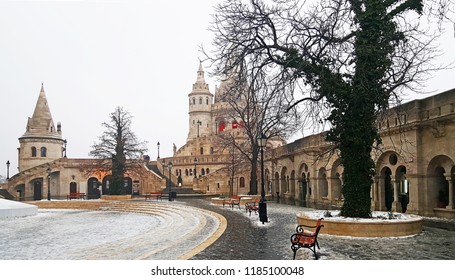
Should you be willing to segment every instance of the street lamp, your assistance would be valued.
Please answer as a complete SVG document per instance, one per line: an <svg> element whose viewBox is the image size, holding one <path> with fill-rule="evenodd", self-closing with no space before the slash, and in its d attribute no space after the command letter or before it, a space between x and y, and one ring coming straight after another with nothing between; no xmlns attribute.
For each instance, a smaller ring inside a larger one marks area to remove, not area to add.
<svg viewBox="0 0 455 280"><path fill-rule="evenodd" d="M196 174L196 170L197 158L194 158L194 178L197 178Z"/></svg>
<svg viewBox="0 0 455 280"><path fill-rule="evenodd" d="M167 165L169 173L169 179L168 177L169 183L169 201L172 201L171 188L171 175L172 163L170 160Z"/></svg>
<svg viewBox="0 0 455 280"><path fill-rule="evenodd" d="M51 199L50 183L51 170L50 167L47 170L48 177L47 175L48 180L47 199L49 202Z"/></svg>
<svg viewBox="0 0 455 280"><path fill-rule="evenodd" d="M67 151L66 153L67 149L67 141L65 138L64 143L64 158L67 158Z"/></svg>
<svg viewBox="0 0 455 280"><path fill-rule="evenodd" d="M159 159L160 157L159 152L160 146L160 142L158 142L157 145L158 150L158 154L157 158Z"/></svg>
<svg viewBox="0 0 455 280"><path fill-rule="evenodd" d="M8 159L6 163L7 169L7 178L5 179L9 180L9 172L10 162Z"/></svg>
<svg viewBox="0 0 455 280"><path fill-rule="evenodd" d="M261 135L257 137L258 146L260 147L261 157L261 199L259 203L259 216L260 220L263 224L268 221L267 212L267 208L265 196L264 181L264 166L263 151L265 147L267 142L267 137L263 134L265 133L261 133Z"/></svg>

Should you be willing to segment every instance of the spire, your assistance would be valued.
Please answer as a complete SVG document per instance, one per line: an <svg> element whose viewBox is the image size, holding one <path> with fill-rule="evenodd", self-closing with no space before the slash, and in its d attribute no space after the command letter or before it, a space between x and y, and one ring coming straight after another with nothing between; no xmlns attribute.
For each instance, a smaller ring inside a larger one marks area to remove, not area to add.
<svg viewBox="0 0 455 280"><path fill-rule="evenodd" d="M32 117L28 119L26 131L24 136L34 135L35 136L39 135L56 137L60 138L60 132L56 130L53 121L52 116L48 104L47 99L45 93L44 86L42 83L41 88Z"/></svg>
<svg viewBox="0 0 455 280"><path fill-rule="evenodd" d="M204 84L207 82L205 82L203 66L202 67L202 63L200 60L199 68L197 72L197 79L196 83L200 83Z"/></svg>
<svg viewBox="0 0 455 280"><path fill-rule="evenodd" d="M209 85L205 82L203 66L202 65L202 61L200 61L199 67L197 73L197 79L195 83L193 85L193 92L200 91L207 92L209 91L208 86Z"/></svg>

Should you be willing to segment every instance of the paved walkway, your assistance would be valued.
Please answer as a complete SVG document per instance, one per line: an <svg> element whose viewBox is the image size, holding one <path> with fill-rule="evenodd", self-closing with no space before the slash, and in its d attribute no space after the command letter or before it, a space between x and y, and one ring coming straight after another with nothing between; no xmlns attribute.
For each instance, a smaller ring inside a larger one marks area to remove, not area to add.
<svg viewBox="0 0 455 280"><path fill-rule="evenodd" d="M208 259L213 260L244 260L248 259L257 260L292 260L292 251L290 247L290 235L295 231L296 223L296 213L300 212L306 208L269 202L267 210L270 222L264 226L259 221L258 215L252 214L250 218L243 210L233 209L211 204L209 200L191 199L186 199L185 202L189 205L213 211L227 217L227 229L216 242L192 258L196 260ZM319 253L320 259L337 260L387 260L391 259L404 260L426 259L443 260L455 260L455 232L443 229L424 226L422 234L410 237L388 238L361 238L339 237L321 234L318 239L321 247ZM313 253L306 249L299 249L296 259L313 259ZM454 226L455 220L447 223Z"/></svg>
<svg viewBox="0 0 455 280"><path fill-rule="evenodd" d="M263 225L256 214L248 215L244 210L225 208L221 205L211 204L210 200L190 198L179 198L175 201L135 201L123 203L102 204L98 201L80 201L62 202L69 208L76 205L88 207L93 204L95 208L111 214L107 215L101 211L53 209L43 209L39 215L22 218L0 219L0 227L2 231L0 238L0 259L37 259L41 260L60 259L74 260L83 259L149 259L237 260L291 260L293 254L290 248L290 237L296 226L296 214L307 208L269 202L267 207L269 222ZM455 231L436 228L435 225L441 224L441 220L433 219L431 227L425 226L423 233L416 236L396 238L357 238L339 237L321 234L319 238L320 249L319 254L321 260L383 260L396 259L401 260L424 259L442 260L446 259L455 260ZM313 259L313 253L306 249L300 249L297 254L297 259ZM42 202L44 208L59 208L52 202ZM444 223L448 228L455 229L455 220Z"/></svg>

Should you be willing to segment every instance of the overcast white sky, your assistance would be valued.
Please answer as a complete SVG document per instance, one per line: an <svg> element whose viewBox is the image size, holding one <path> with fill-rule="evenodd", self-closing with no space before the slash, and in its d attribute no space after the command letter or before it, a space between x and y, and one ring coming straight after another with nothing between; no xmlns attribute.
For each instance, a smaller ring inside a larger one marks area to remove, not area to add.
<svg viewBox="0 0 455 280"><path fill-rule="evenodd" d="M140 140L148 141L149 154L153 160L157 155L157 142L161 142L160 157L171 156L173 143L180 147L185 143L188 131L188 106L187 97L195 80L200 58L199 45L210 48L213 35L208 30L215 1L190 1L186 0L158 1L120 0L116 1L100 0L71 1L65 0L37 1L0 0L0 124L0 175L6 176L6 160L11 161L10 176L16 174L18 139L24 134L28 116L32 116L42 82L44 87L54 121L62 124L63 138L68 140L67 155L71 158L87 158L92 145L103 130L101 123L108 120L109 113L113 112L116 106L121 106L133 115L132 128ZM438 93L455 87L454 70L439 73L429 83L428 90ZM440 44L446 51L442 61L455 60L453 46L455 42L452 25L448 29ZM215 80L209 77L206 68L206 80L214 94Z"/></svg>

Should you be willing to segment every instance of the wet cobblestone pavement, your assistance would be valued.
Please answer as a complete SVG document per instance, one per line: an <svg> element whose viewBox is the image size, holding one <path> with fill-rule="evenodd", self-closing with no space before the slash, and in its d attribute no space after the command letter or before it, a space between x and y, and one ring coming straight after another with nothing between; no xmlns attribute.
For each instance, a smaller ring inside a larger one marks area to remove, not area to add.
<svg viewBox="0 0 455 280"><path fill-rule="evenodd" d="M267 208L269 223L262 225L259 221L258 215L253 213L250 218L244 210L224 208L220 205L212 205L209 200L195 199L184 199L183 201L189 205L209 210L220 214L226 217L228 224L225 232L216 242L192 258L194 260L288 260L292 260L293 253L290 247L290 236L295 231L296 223L296 213L300 212L306 208L270 202ZM425 226L422 233L417 236L393 238L362 238L340 237L321 234L318 239L321 248L318 252L320 259L333 260L455 260L455 231ZM311 251L306 249L300 249L297 253L296 259L314 259ZM455 224L454 220L448 224Z"/></svg>

